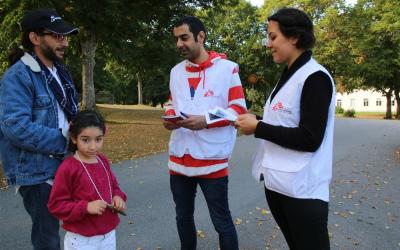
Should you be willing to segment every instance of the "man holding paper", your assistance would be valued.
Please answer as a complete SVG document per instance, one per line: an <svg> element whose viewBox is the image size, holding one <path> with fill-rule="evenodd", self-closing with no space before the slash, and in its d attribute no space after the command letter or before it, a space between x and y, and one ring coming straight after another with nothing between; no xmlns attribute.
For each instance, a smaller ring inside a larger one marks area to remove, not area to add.
<svg viewBox="0 0 400 250"><path fill-rule="evenodd" d="M228 162L233 149L236 137L236 130L232 125L230 120L223 118L215 120L205 119L217 109L219 114L230 114L230 118L246 112L246 106L242 87L240 82L238 65L231 61L227 60L225 55L206 50L204 46L206 38L205 28L202 22L195 17L184 17L175 23L173 31L177 48L185 59L171 70L170 77L170 98L166 106L166 116L174 116L184 114L183 119L172 122L164 118L164 127L172 131L169 147L169 155L170 185L176 207L176 219L182 249L192 250L196 249L197 238L194 220L194 204L197 185L199 185L204 194L213 224L219 235L220 250L238 250L237 236L230 212L228 201Z"/></svg>

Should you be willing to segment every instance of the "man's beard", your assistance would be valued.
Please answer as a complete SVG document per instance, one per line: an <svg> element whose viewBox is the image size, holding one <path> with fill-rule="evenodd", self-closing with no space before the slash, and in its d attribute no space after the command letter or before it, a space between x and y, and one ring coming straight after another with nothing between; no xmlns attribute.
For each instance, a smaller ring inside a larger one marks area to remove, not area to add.
<svg viewBox="0 0 400 250"><path fill-rule="evenodd" d="M198 57L198 53L195 53L195 51L188 49L183 49L179 50L180 55L184 58L188 60L191 60L197 57Z"/></svg>
<svg viewBox="0 0 400 250"><path fill-rule="evenodd" d="M187 58L192 56L190 51L187 49L180 49L179 52L179 54L183 57L187 59L188 59L190 58Z"/></svg>
<svg viewBox="0 0 400 250"><path fill-rule="evenodd" d="M47 46L41 48L42 50L43 55L48 59L54 62L55 61L60 61L63 59L59 57L58 57L54 51L54 50Z"/></svg>

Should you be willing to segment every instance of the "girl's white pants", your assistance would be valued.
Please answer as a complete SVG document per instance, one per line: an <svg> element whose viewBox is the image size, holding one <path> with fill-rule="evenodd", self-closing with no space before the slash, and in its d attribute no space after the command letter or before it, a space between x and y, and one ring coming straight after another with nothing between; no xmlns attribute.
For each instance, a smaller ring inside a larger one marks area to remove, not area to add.
<svg viewBox="0 0 400 250"><path fill-rule="evenodd" d="M88 237L78 234L70 232L67 232L64 239L64 250L116 250L116 241L115 230L108 233L103 235L99 235Z"/></svg>

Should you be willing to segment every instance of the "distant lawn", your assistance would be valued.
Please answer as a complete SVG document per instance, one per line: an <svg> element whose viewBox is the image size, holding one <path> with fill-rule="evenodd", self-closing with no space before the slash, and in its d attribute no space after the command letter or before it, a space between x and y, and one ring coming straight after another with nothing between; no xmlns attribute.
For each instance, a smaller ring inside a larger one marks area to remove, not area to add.
<svg viewBox="0 0 400 250"><path fill-rule="evenodd" d="M105 137L103 152L107 155L111 162L118 162L124 160L132 159L144 156L166 151L168 144L170 132L163 127L161 117L164 113L163 109L150 107L142 105L129 105L125 106L121 105L97 105L97 109L102 113L106 120L108 125L108 132Z"/></svg>
<svg viewBox="0 0 400 250"><path fill-rule="evenodd" d="M386 112L356 112L356 114L368 116L380 116L378 115L382 116L385 116Z"/></svg>
<svg viewBox="0 0 400 250"><path fill-rule="evenodd" d="M366 119L384 119L386 112L356 112L355 117L355 118ZM342 115L344 114L335 114L337 118L338 117L342 117L347 118ZM395 114L393 114L392 113L393 119Z"/></svg>

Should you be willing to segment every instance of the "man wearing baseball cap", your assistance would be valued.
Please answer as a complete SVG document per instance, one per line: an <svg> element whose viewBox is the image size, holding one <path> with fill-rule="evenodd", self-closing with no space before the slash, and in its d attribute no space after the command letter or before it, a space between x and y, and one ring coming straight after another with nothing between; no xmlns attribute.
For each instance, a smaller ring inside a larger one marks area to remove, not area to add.
<svg viewBox="0 0 400 250"><path fill-rule="evenodd" d="M78 110L77 94L70 73L62 63L65 51L68 46L68 36L77 33L78 29L67 25L55 11L46 9L37 9L26 12L21 23L21 46L14 49L10 55L10 67L5 73L0 82L0 155L9 185L16 185L18 193L22 196L24 206L32 220L31 242L34 250L60 250L59 221L48 212L47 204L54 175L67 149L68 123L76 114Z"/></svg>

